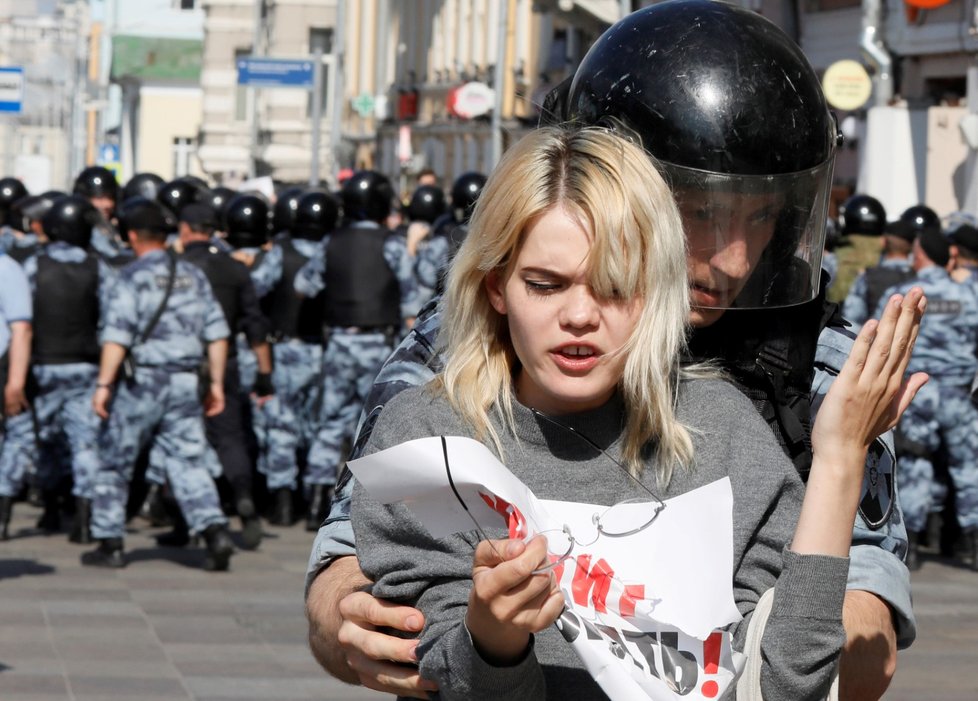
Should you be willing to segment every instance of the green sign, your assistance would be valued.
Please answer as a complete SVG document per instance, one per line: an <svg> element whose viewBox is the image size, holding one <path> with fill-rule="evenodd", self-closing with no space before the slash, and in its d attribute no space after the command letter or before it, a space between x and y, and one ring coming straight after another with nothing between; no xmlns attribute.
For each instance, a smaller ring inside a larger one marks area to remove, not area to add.
<svg viewBox="0 0 978 701"><path fill-rule="evenodd" d="M373 96L366 93L362 93L351 100L352 108L362 117L368 117L373 113L375 106L375 100Z"/></svg>

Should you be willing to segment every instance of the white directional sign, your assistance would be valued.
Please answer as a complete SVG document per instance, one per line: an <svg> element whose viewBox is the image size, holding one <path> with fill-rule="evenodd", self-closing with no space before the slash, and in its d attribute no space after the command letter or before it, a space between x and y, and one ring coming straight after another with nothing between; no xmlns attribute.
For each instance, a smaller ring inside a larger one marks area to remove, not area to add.
<svg viewBox="0 0 978 701"><path fill-rule="evenodd" d="M22 108L24 85L24 73L22 67L0 67L0 112L9 113L20 113Z"/></svg>

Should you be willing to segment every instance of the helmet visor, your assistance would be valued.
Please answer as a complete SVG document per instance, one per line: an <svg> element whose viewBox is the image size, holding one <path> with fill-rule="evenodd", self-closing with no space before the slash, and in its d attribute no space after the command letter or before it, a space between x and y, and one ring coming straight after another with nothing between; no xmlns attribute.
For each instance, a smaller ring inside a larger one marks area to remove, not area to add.
<svg viewBox="0 0 978 701"><path fill-rule="evenodd" d="M780 307L809 302L818 293L827 208L832 176L832 158L812 169L795 173L772 175L742 175L707 172L666 163L661 164L674 192L687 236L688 267L692 289L691 302L694 307L719 309Z"/></svg>

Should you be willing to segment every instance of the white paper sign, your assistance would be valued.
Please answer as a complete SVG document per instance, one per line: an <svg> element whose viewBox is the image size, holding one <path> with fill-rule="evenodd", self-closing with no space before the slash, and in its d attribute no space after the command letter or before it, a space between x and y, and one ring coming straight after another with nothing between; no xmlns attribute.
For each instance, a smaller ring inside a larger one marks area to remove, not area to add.
<svg viewBox="0 0 978 701"><path fill-rule="evenodd" d="M403 502L435 538L480 528L508 528L509 537L527 539L538 534L571 532L574 544L568 557L553 569L568 606L556 626L578 653L589 672L612 699L718 699L743 667L743 656L730 648L731 635L720 629L741 619L733 597L732 492L728 477L669 500L651 525L625 537L611 537L597 532L593 516L605 513L610 506L540 500L478 441L460 437L430 437L407 442L347 464L370 496L384 504ZM615 508L647 509L647 505L626 505ZM451 474L446 468L446 449L450 457Z"/></svg>

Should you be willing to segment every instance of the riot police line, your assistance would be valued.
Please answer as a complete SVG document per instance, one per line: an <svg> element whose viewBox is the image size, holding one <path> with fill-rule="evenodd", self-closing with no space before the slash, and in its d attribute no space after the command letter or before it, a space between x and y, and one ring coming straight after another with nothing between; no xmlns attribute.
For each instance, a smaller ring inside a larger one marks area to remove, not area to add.
<svg viewBox="0 0 978 701"><path fill-rule="evenodd" d="M337 474L345 459L365 395L381 365L409 328L420 307L436 293L450 256L458 248L485 177L471 172L457 179L449 202L437 186L420 186L405 206L400 204L387 177L372 171L355 172L337 192L294 187L281 190L273 203L258 192L241 193L188 176L168 182L151 173L138 173L121 188L109 170L93 165L78 175L71 194L53 191L32 196L16 178L0 178L0 260L19 269L9 277L13 292L0 295L0 317L14 323L8 299L19 299L28 308L29 339L10 338L2 360L5 387L17 389L16 357L30 353L30 369L23 373L23 411L8 403L0 446L0 540L13 536L8 527L16 500L27 498L43 509L36 528L49 535L68 527L71 542L98 545L81 557L85 565L125 567L124 524L138 514L154 525L171 527L156 538L162 547L183 547L203 540L205 569L227 570L234 547L259 548L265 523L286 527L303 518L309 530L317 530L328 513ZM229 515L240 520L240 532L233 537Z"/></svg>

